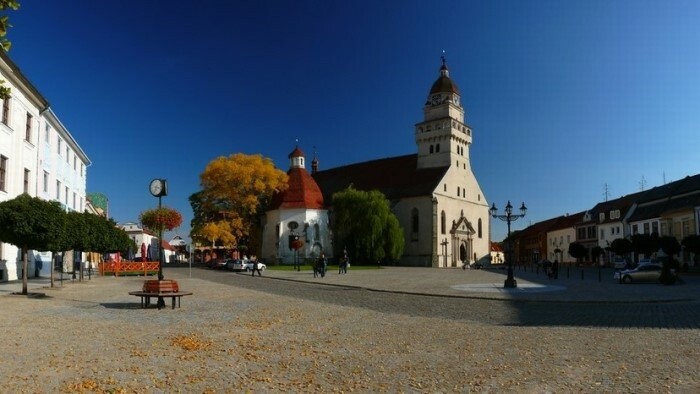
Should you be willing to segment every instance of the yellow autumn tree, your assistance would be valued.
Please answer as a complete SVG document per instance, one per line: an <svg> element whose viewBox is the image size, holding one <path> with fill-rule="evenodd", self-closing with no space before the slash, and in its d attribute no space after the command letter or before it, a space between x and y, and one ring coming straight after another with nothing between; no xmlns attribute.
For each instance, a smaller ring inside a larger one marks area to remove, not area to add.
<svg viewBox="0 0 700 394"><path fill-rule="evenodd" d="M269 202L273 194L287 188L287 174L276 168L271 160L258 154L252 155L238 153L225 157L219 157L211 161L200 175L201 190L189 197L194 213L191 236L195 239L211 241L213 237L220 242L226 242L233 246L239 244L246 244L252 229L259 219L263 209Z"/></svg>

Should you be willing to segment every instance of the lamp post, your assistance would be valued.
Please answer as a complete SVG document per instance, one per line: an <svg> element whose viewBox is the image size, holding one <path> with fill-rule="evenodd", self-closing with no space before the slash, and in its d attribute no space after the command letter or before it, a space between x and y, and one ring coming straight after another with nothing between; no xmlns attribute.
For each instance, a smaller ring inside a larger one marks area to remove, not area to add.
<svg viewBox="0 0 700 394"><path fill-rule="evenodd" d="M491 215L491 216L507 222L508 233L507 240L508 238L507 274L507 278L504 283L504 288L517 288L517 283L513 276L512 240L510 239L511 233L511 222L516 221L516 220L525 216L527 209L523 202L520 208L520 214L513 214L512 212L513 208L509 200L505 208L505 214L497 215L497 209L494 202L489 210Z"/></svg>

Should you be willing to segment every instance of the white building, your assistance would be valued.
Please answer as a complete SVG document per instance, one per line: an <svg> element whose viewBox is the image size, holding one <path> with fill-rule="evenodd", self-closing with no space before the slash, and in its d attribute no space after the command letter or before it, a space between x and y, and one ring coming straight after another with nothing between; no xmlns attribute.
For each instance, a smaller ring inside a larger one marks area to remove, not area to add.
<svg viewBox="0 0 700 394"><path fill-rule="evenodd" d="M59 201L66 210L82 211L85 209L87 176L86 171L91 162L77 142L49 106L48 102L21 72L4 51L0 51L0 77L11 90L11 98L2 101L2 111L0 115L0 201L10 200L23 193L49 200ZM18 248L9 244L0 244L0 281L15 280L21 278L21 257ZM52 253L33 251L29 253L29 277L50 275Z"/></svg>
<svg viewBox="0 0 700 394"><path fill-rule="evenodd" d="M322 253L330 257L333 253L329 224L328 211L324 206L323 196L316 182L309 174L305 168L305 157L302 151L297 147L289 154L290 166L288 173L288 189L275 195L272 200L269 209L266 213L263 225L262 252L262 259L287 264L294 263L295 259L302 264L306 258L317 258Z"/></svg>

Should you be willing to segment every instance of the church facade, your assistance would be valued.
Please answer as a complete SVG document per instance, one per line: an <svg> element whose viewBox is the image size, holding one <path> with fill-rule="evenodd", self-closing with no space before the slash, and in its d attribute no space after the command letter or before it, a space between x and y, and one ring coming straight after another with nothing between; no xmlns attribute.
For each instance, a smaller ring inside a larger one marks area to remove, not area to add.
<svg viewBox="0 0 700 394"><path fill-rule="evenodd" d="M279 205L273 204L273 210L267 214L265 228L277 228L276 233L263 240L263 257L269 258L273 249L270 245L285 243L284 215L294 215L300 219L295 223L306 228L313 226L321 232L317 237L325 242L314 242L328 255L333 255L329 225L328 207L323 201L330 202L333 193L344 190L350 185L359 190L378 190L385 194L404 231L405 241L404 253L398 264L412 266L439 267L458 267L465 263L485 262L490 259L490 220L488 203L471 168L469 150L472 143L472 130L465 122L459 89L450 77L444 57L439 76L430 89L423 110L423 120L415 125L414 134L417 150L415 154L357 163L320 171L315 157L310 177L320 192L320 205L304 208L295 208L284 214ZM313 216L307 223L301 221L306 214ZM306 254L319 252L309 245Z"/></svg>

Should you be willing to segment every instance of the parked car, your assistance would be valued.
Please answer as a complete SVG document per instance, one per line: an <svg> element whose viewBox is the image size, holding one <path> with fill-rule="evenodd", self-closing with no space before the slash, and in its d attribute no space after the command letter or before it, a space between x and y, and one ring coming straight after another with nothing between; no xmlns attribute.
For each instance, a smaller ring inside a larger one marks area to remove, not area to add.
<svg viewBox="0 0 700 394"><path fill-rule="evenodd" d="M613 264L614 269L624 269L629 268L628 265L629 263L627 259L618 257L619 258L615 258Z"/></svg>
<svg viewBox="0 0 700 394"><path fill-rule="evenodd" d="M253 269L253 264L258 264L258 269L262 271L266 270L266 265L263 263L258 262L254 261L247 260L243 262L243 266L246 272L252 271Z"/></svg>
<svg viewBox="0 0 700 394"><path fill-rule="evenodd" d="M642 264L641 263L635 268L615 272L614 278L619 281L626 284L632 283L645 282L657 283L660 281L662 266L659 264L654 264L650 263Z"/></svg>
<svg viewBox="0 0 700 394"><path fill-rule="evenodd" d="M643 258L645 259L640 259L638 265L653 264L661 265L659 264L661 264L658 260L649 258Z"/></svg>
<svg viewBox="0 0 700 394"><path fill-rule="evenodd" d="M226 261L225 268L230 271L241 271L245 269L244 265L242 260L238 259L230 259Z"/></svg>
<svg viewBox="0 0 700 394"><path fill-rule="evenodd" d="M226 266L227 260L221 259L216 259L218 260L214 260L210 267L211 268L220 270L225 268Z"/></svg>

